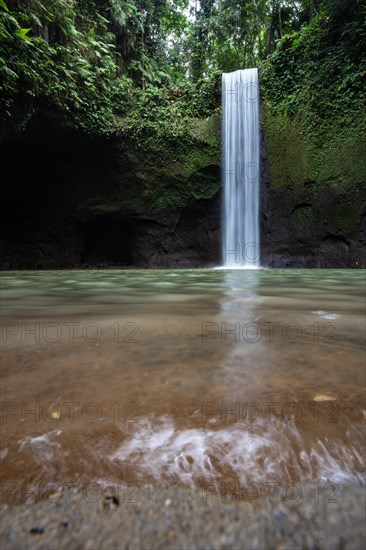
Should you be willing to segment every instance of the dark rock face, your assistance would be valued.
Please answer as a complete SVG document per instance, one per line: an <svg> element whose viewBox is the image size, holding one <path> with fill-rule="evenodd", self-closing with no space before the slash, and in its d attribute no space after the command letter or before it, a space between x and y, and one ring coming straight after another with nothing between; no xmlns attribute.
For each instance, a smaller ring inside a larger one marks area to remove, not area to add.
<svg viewBox="0 0 366 550"><path fill-rule="evenodd" d="M122 135L106 138L90 138L53 119L44 118L33 121L22 135L6 142L0 149L3 230L0 242L0 266L4 269L45 269L107 267L145 267L176 268L210 267L220 264L220 224L221 220L219 126L208 119L194 129L186 141L159 144L161 156L151 149L156 137L141 146ZM360 199L349 200L332 183L319 185L312 180L276 184L270 161L265 125L262 119L261 144L261 265L269 267L330 268L365 267L366 209Z"/></svg>
<svg viewBox="0 0 366 550"><path fill-rule="evenodd" d="M345 209L340 196L335 195L332 189L324 189L321 197L317 197L310 201L306 189L295 190L291 188L272 189L269 184L267 188L268 206L262 217L261 248L261 262L262 266L284 268L288 267L297 268L365 268L365 234L362 228L365 218L365 210L363 205L352 204ZM346 212L344 219L337 214ZM350 217L353 218L354 226L350 222Z"/></svg>
<svg viewBox="0 0 366 550"><path fill-rule="evenodd" d="M211 267L219 265L220 257L220 197L216 196L213 200L201 200L184 209L175 223L163 226L155 221L148 220L135 222L135 234L134 265L138 267L186 267L193 268L205 266Z"/></svg>
<svg viewBox="0 0 366 550"><path fill-rule="evenodd" d="M193 267L219 265L220 219L220 202L219 193L220 167L213 163L210 154L203 153L204 165L192 165L184 174L169 175L170 166L157 167L129 160L129 144L117 137L93 139L81 135L72 128L45 120L41 120L34 123L22 137L9 141L1 147L0 158L2 169L2 209L3 235L0 245L0 263L3 269L46 269L96 267ZM162 195L153 189L164 184L167 191L166 204L158 205L152 202ZM206 188L207 198L202 193L195 195L195 189ZM186 192L188 185L193 190Z"/></svg>

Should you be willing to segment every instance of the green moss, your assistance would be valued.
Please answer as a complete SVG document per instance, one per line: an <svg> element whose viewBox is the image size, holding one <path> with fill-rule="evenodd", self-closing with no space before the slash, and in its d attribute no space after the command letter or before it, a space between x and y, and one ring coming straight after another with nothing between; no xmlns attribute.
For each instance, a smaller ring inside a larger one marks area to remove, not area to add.
<svg viewBox="0 0 366 550"><path fill-rule="evenodd" d="M218 114L214 114L214 115L205 119L191 119L190 134L193 139L206 143L216 149L219 147L220 123L220 117Z"/></svg>
<svg viewBox="0 0 366 550"><path fill-rule="evenodd" d="M165 124L161 126L148 122L129 119L119 119L117 133L121 140L126 142L126 154L132 162L144 165L148 164L166 166L176 165L172 172L174 174L181 174L185 177L206 163L207 157L218 159L220 154L219 135L219 119L217 115L206 119L188 119L179 132Z"/></svg>
<svg viewBox="0 0 366 550"><path fill-rule="evenodd" d="M220 187L220 181L213 175L208 175L198 170L187 179L180 181L171 179L166 181L162 181L162 185L156 188L152 198L151 206L153 211L157 211L169 208L182 208L198 200L212 199L219 191Z"/></svg>
<svg viewBox="0 0 366 550"><path fill-rule="evenodd" d="M154 210L163 210L167 208L180 208L185 206L189 199L188 194L181 189L179 190L169 188L171 189L166 189L164 194L158 196L154 203Z"/></svg>
<svg viewBox="0 0 366 550"><path fill-rule="evenodd" d="M273 187L289 186L300 188L305 183L312 182L309 192L314 195L323 187L331 187L338 193L355 200L362 196L362 189L365 185L366 179L366 126L361 116L359 122L346 125L338 120L322 120L311 127L306 127L303 121L305 106L300 116L292 118L281 112L273 113L270 107L265 105L265 130L268 146L269 162Z"/></svg>
<svg viewBox="0 0 366 550"><path fill-rule="evenodd" d="M124 200L132 210L142 215L150 215L163 210L181 209L197 200L210 199L219 191L220 185L219 177L220 147L219 117L215 115L205 119L186 119L185 130L177 134L176 128L170 128L166 125L158 126L147 121L140 121L129 119L119 119L117 135L119 152L128 167L129 181L127 187L124 183ZM216 170L211 169L216 166Z"/></svg>
<svg viewBox="0 0 366 550"><path fill-rule="evenodd" d="M302 227L306 227L311 226L314 222L314 212L312 207L310 206L304 205L296 210L293 214L293 221L296 225L297 226Z"/></svg>
<svg viewBox="0 0 366 550"><path fill-rule="evenodd" d="M338 205L333 205L327 208L327 212L328 222L334 230L344 235L352 232L358 221L359 217L358 209L356 205L346 204L340 204Z"/></svg>
<svg viewBox="0 0 366 550"><path fill-rule="evenodd" d="M323 145L319 145L312 153L312 171L311 178L317 180L322 183L329 182L341 192L351 194L359 188L359 184L366 181L366 141L365 137L366 128L357 127L330 128L327 135L324 138Z"/></svg>
<svg viewBox="0 0 366 550"><path fill-rule="evenodd" d="M269 161L272 179L272 185L275 187L302 185L306 180L308 176L308 155L307 146L302 134L295 122L291 120L288 116L282 113L274 114L267 110L265 114L265 129L268 146Z"/></svg>

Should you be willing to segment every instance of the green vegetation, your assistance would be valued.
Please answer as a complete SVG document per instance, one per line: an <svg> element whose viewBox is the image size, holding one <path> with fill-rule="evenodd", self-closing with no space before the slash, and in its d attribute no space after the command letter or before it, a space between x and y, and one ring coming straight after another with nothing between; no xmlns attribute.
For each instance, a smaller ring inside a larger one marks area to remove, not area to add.
<svg viewBox="0 0 366 550"><path fill-rule="evenodd" d="M0 0L0 112L3 132L7 126L22 125L36 110L49 110L65 117L86 131L101 133L112 131L121 117L128 117L135 125L152 126L159 132L165 126L180 135L190 117L207 117L220 108L220 80L222 72L255 65L260 65L264 97L271 113L280 112L292 117L300 115L301 126L309 130L319 126L319 122L334 116L348 124L355 121L359 109L365 98L365 69L366 17L364 0L306 0L296 1L274 0L204 0L193 2L185 0L47 0Z"/></svg>
<svg viewBox="0 0 366 550"><path fill-rule="evenodd" d="M321 4L321 9L309 24L302 26L300 30L284 37L278 44L276 50L262 66L262 82L267 100L273 112L284 111L291 116L302 115L301 110L302 105L307 105L307 117L303 121L307 127L315 127L326 118L336 118L347 124L357 118L359 108L366 103L366 4L361 0L335 0Z"/></svg>
<svg viewBox="0 0 366 550"><path fill-rule="evenodd" d="M366 173L366 119L365 115L366 103L366 3L357 0L322 2L319 10L309 24L302 26L300 30L286 36L279 42L275 51L261 66L261 86L265 103L267 135L273 184L278 187L310 184L309 193L315 195L323 185L330 185L345 197L356 198L361 195Z"/></svg>
<svg viewBox="0 0 366 550"><path fill-rule="evenodd" d="M14 117L20 124L37 109L50 109L70 117L81 127L93 130L108 126L111 120L114 96L119 93L125 82L116 79L114 36L108 31L108 21L95 10L92 19L83 2L77 3L81 10L76 10L76 3L68 0L33 0L25 2L6 2L2 0L0 19L0 78L1 118L6 120Z"/></svg>
<svg viewBox="0 0 366 550"><path fill-rule="evenodd" d="M217 159L219 152L219 118L211 115L220 114L221 72L258 65L273 186L307 186L309 194L316 195L320 186L331 185L346 196L356 198L361 194L365 179L366 119L366 0L196 0L105 0L0 0L0 138L23 127L36 112L47 112L91 134L116 134L129 140L129 157L139 158L142 147L145 162L177 165L177 172L191 174L201 166L196 153L202 143L207 158Z"/></svg>

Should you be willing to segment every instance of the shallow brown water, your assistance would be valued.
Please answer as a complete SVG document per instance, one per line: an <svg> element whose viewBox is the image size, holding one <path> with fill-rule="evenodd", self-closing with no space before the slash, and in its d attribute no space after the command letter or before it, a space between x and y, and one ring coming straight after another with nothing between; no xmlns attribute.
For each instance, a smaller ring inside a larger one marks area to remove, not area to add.
<svg viewBox="0 0 366 550"><path fill-rule="evenodd" d="M112 485L132 496L143 483L202 487L207 491L233 492L246 499L272 486L286 487L310 481L331 493L343 482L364 483L364 439L363 422L365 414L364 297L364 272L353 270L132 270L110 271L10 272L2 275L1 460L2 501L16 502L37 500L71 487L87 487L90 492Z"/></svg>

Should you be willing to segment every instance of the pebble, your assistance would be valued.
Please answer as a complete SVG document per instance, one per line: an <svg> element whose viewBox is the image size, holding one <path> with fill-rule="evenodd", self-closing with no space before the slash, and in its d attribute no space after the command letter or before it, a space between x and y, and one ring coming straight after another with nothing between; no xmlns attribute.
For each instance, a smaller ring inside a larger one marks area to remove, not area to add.
<svg viewBox="0 0 366 550"><path fill-rule="evenodd" d="M328 401L335 401L336 399L337 398L326 395L317 395L312 399L317 402Z"/></svg>
<svg viewBox="0 0 366 550"><path fill-rule="evenodd" d="M31 527L30 533L33 534L43 534L44 530L43 528L39 527L33 527L32 529Z"/></svg>

